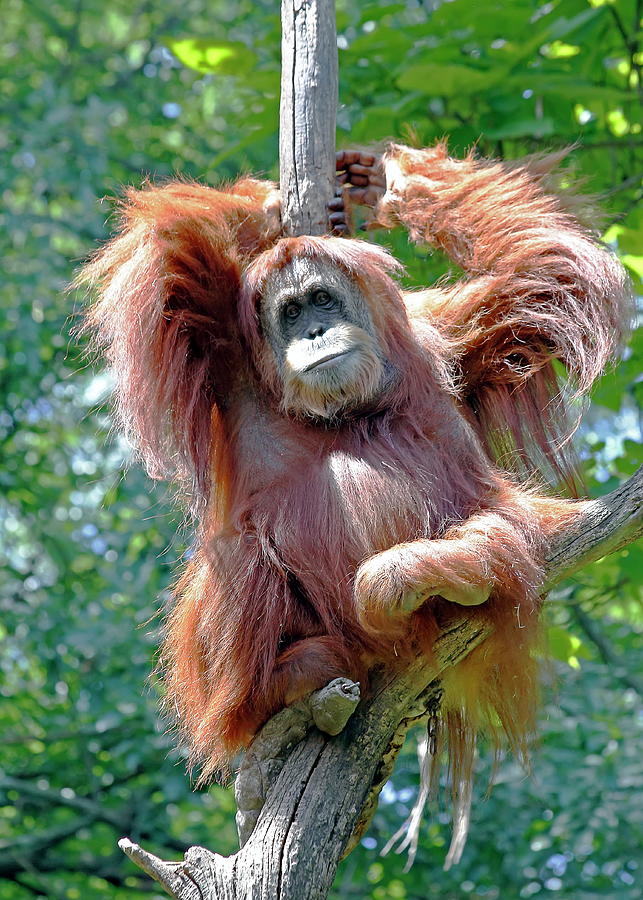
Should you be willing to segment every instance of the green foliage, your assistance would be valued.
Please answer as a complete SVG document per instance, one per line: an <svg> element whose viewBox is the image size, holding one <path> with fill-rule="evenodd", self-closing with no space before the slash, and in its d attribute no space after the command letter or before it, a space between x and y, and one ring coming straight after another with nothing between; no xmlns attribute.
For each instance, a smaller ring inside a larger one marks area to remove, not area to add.
<svg viewBox="0 0 643 900"><path fill-rule="evenodd" d="M222 41L190 38L176 40L169 37L165 43L177 59L187 67L203 73L210 73L234 75L238 77L243 74L247 74L257 62L256 54L249 50L241 41Z"/></svg>
<svg viewBox="0 0 643 900"><path fill-rule="evenodd" d="M190 538L166 490L156 488L130 460L128 447L108 433L107 377L88 366L71 331L79 302L63 294L75 264L109 233L110 201L121 185L178 173L213 181L247 170L276 175L280 36L275 3L253 0L142 4L5 0L0 45L1 251L5 275L0 286L0 440L3 462L0 472L0 897L129 898L148 892L149 885L114 847L124 833L166 856L176 857L192 842L226 853L234 849L233 801L222 787L193 793L179 752L157 713L158 685L150 676L168 584ZM639 289L643 275L643 213L641 209L641 34L634 0L583 0L408 3L338 4L341 94L338 136L343 145L392 137L425 143L448 135L452 149L511 157L577 143L570 159L574 175L604 198L606 238L617 248ZM634 546L581 572L550 607L549 632L559 678L548 697L533 780L527 780L510 760L502 760L491 796L476 800L471 840L460 868L440 872L449 830L445 813L430 811L414 869L404 875L400 858L376 856L411 804L418 777L410 742L363 845L343 864L336 883L336 898L528 897L550 893L572 899L639 897L641 755L636 713L641 687L640 589L643 549ZM600 382L581 434L588 484L593 495L606 491L641 463L640 420L643 333L639 328L621 365ZM386 238L415 285L450 272L448 265L395 233ZM481 792L492 765L487 751L481 753Z"/></svg>

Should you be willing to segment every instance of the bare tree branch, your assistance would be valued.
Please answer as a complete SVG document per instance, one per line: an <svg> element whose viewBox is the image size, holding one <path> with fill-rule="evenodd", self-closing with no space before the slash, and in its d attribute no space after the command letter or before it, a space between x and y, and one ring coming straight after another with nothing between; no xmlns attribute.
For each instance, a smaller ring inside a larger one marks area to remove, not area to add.
<svg viewBox="0 0 643 900"><path fill-rule="evenodd" d="M226 859L202 848L190 848L181 863L163 861L128 841L120 842L127 855L179 900L277 900L323 900L330 890L338 863L350 839L372 785L381 782L380 764L390 745L440 693L439 674L465 657L487 637L490 629L464 613L446 628L437 641L435 666L420 657L403 672L377 671L369 700L362 702L342 733L330 740L314 729L293 750L270 791L250 839L238 853ZM584 565L623 547L643 534L643 468L619 488L601 499L583 503L578 520L553 538L547 556L547 584L549 588Z"/></svg>
<svg viewBox="0 0 643 900"><path fill-rule="evenodd" d="M545 587L546 592L564 578L570 576L586 565L618 550L635 540L643 534L643 466L633 476L614 491L598 499L584 503L583 513L574 524L559 533L551 543L546 560L547 577Z"/></svg>

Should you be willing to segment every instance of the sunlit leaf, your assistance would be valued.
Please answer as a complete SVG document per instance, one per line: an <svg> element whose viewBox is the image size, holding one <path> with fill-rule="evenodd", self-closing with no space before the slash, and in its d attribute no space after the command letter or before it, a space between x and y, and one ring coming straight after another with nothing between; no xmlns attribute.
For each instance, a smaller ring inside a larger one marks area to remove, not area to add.
<svg viewBox="0 0 643 900"><path fill-rule="evenodd" d="M586 646L580 638L559 626L550 626L547 631L547 648L553 658L566 663L574 668L578 667L578 657L591 658L591 654Z"/></svg>
<svg viewBox="0 0 643 900"><path fill-rule="evenodd" d="M256 63L256 54L243 43L236 41L226 41L204 38L195 38L173 39L167 38L166 43L175 56L186 66L202 73L213 72L223 74L240 76L252 69Z"/></svg>

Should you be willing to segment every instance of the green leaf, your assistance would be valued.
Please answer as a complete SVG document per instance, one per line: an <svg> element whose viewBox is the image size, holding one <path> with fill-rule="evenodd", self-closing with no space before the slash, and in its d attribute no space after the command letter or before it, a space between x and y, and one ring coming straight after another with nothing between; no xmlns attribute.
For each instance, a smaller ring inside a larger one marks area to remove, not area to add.
<svg viewBox="0 0 643 900"><path fill-rule="evenodd" d="M625 439L623 446L625 456L619 459L619 470L626 475L632 475L643 463L643 444L629 439Z"/></svg>
<svg viewBox="0 0 643 900"><path fill-rule="evenodd" d="M420 91L425 94L450 97L475 94L495 83L498 77L496 73L485 71L462 65L441 65L430 63L421 63L411 66L404 70L397 78L397 85L404 90Z"/></svg>
<svg viewBox="0 0 643 900"><path fill-rule="evenodd" d="M382 28L378 28L371 32L359 36L351 42L348 52L360 57L378 55L390 58L391 63L406 57L413 47L413 40L408 34L402 31L392 31Z"/></svg>
<svg viewBox="0 0 643 900"><path fill-rule="evenodd" d="M352 140L363 141L383 138L391 134L395 131L395 124L398 118L393 113L390 107L378 106L373 106L368 109L361 118L354 126L351 133Z"/></svg>
<svg viewBox="0 0 643 900"><path fill-rule="evenodd" d="M541 118L529 118L509 120L505 123L490 129L485 129L485 134L487 138L498 139L517 138L526 136L540 138L553 134L555 131L555 126L554 121L549 117L545 116Z"/></svg>
<svg viewBox="0 0 643 900"><path fill-rule="evenodd" d="M643 280L643 255L624 254L621 258L622 262L630 271L634 275L640 280Z"/></svg>
<svg viewBox="0 0 643 900"><path fill-rule="evenodd" d="M404 3L368 3L363 5L359 4L359 9L360 23L371 21L379 21L386 17L399 12L403 12L406 8Z"/></svg>
<svg viewBox="0 0 643 900"><path fill-rule="evenodd" d="M256 54L243 43L235 41L223 41L212 38L185 38L183 39L166 39L166 44L175 56L187 67L203 73L215 72L222 74L239 76L251 71L256 64L257 60Z"/></svg>
<svg viewBox="0 0 643 900"><path fill-rule="evenodd" d="M634 94L616 86L597 84L589 80L573 76L556 75L536 70L531 70L510 77L502 84L506 89L521 92L525 90L531 90L537 95L546 95L550 94L567 98L571 101L587 103L612 101L618 103L625 102L630 98L634 98Z"/></svg>
<svg viewBox="0 0 643 900"><path fill-rule="evenodd" d="M591 654L587 646L575 635L560 626L550 626L547 631L547 647L553 658L566 663L573 668L578 668L579 664L579 657L586 658L591 658Z"/></svg>
<svg viewBox="0 0 643 900"><path fill-rule="evenodd" d="M604 14L605 10L600 7L596 7L587 9L570 18L563 16L559 18L550 25L550 33L551 37L557 39L567 36L594 24Z"/></svg>

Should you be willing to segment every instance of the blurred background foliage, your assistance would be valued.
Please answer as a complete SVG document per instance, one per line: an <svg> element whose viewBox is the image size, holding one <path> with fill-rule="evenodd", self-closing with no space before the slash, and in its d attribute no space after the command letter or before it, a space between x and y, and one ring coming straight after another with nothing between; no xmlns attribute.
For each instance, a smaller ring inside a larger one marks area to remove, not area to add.
<svg viewBox="0 0 643 900"><path fill-rule="evenodd" d="M80 304L64 293L76 263L109 234L110 203L122 184L179 174L215 182L244 170L276 176L279 63L278 4L264 0L109 0L3 0L0 63L1 300L0 401L0 898L12 900L34 897L115 900L159 893L116 849L115 841L126 834L164 856L176 857L192 842L226 853L235 850L232 796L221 786L193 793L181 756L157 716L156 685L150 675L167 587L190 536L168 488L153 485L130 460L128 448L109 431L108 376L88 365L70 331ZM338 142L372 142L389 136L428 143L447 134L456 154L476 143L481 153L508 157L573 144L569 165L603 201L605 238L617 249L640 291L643 263L641 72L643 61L640 0L563 0L338 2L341 87ZM492 763L483 750L471 837L461 865L449 873L440 871L449 834L448 814L431 809L413 870L403 875L403 858L377 855L412 803L418 778L413 741L408 743L368 835L340 869L333 898L517 898L553 895L572 899L641 897L643 766L641 748L641 547L634 546L583 571L547 606L555 673L549 673L533 778L529 778L509 759L500 762L493 791L484 797ZM578 438L591 494L601 494L640 465L643 332L638 329L619 369L603 377ZM444 260L409 248L403 235L392 234L390 244L408 266L411 283L426 283L445 270Z"/></svg>

